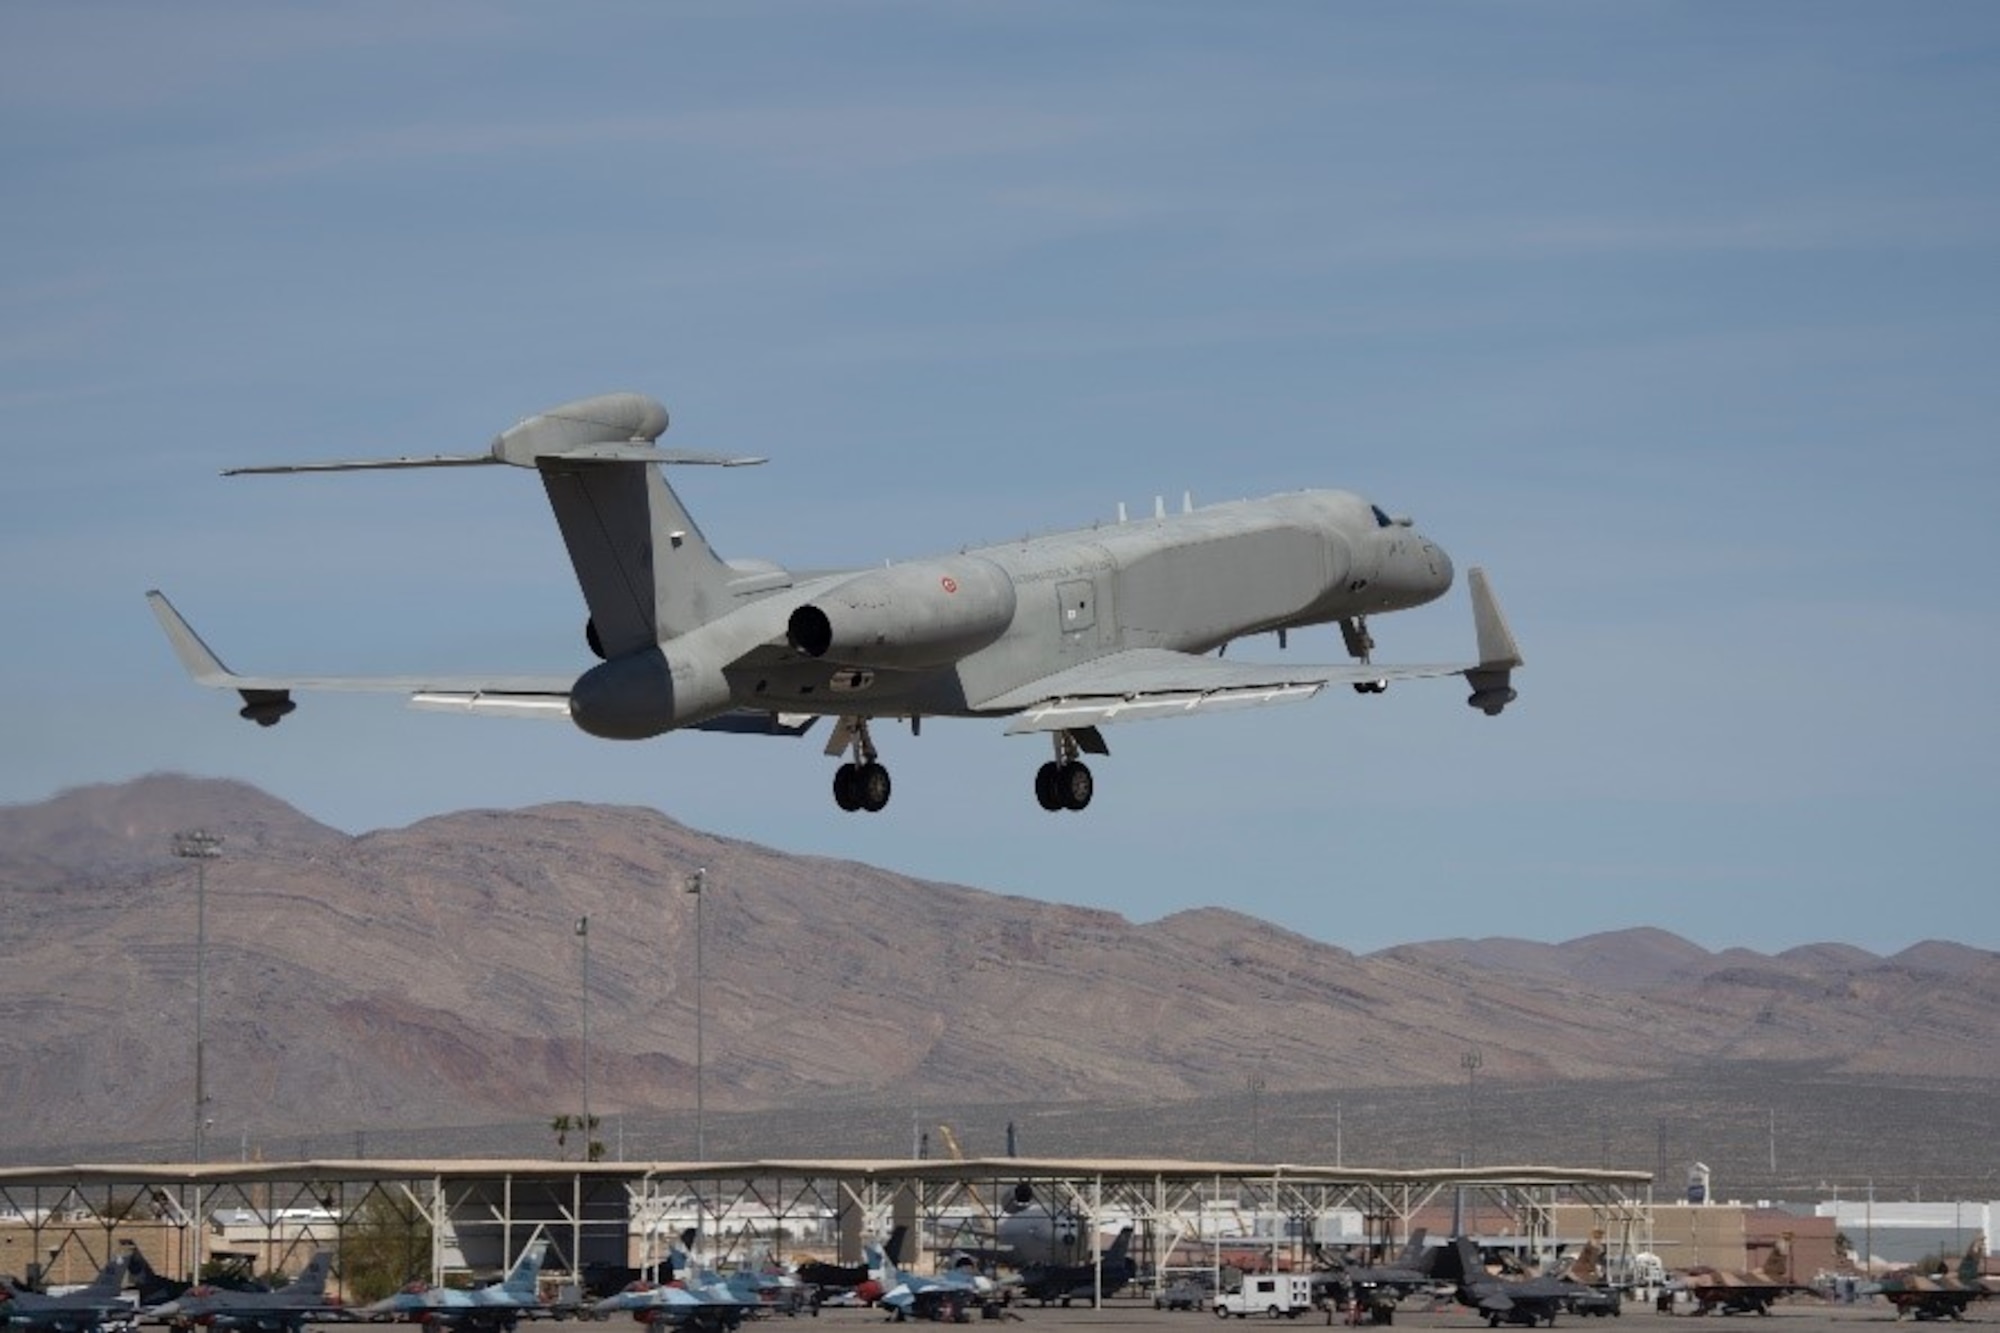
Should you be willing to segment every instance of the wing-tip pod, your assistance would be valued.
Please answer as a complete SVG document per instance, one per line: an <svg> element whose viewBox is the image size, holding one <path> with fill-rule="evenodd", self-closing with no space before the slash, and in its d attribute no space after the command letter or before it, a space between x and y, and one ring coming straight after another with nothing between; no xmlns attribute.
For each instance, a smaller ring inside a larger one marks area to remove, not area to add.
<svg viewBox="0 0 2000 1333"><path fill-rule="evenodd" d="M213 688L236 688L245 703L239 715L266 727L273 725L297 708L288 690L253 687L244 678L231 672L177 611L162 591L155 589L146 594L148 602L181 664L197 684Z"/></svg>
<svg viewBox="0 0 2000 1333"><path fill-rule="evenodd" d="M1524 665L1518 645L1493 592L1485 570L1476 566L1468 570L1468 583L1473 607L1479 664L1464 673L1473 691L1467 703L1490 716L1496 716L1518 697L1511 685L1511 671Z"/></svg>

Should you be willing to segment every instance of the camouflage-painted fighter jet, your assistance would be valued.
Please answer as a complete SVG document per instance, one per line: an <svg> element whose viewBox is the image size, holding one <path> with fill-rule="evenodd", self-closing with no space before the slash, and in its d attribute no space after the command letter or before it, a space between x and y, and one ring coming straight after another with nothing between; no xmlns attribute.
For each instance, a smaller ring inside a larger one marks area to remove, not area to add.
<svg viewBox="0 0 2000 1333"><path fill-rule="evenodd" d="M297 690L404 692L420 708L567 719L592 736L635 741L686 728L799 736L820 716L836 719L825 753L842 759L832 789L842 809L881 811L892 791L870 724L950 716L1011 719L1008 732L1046 735L1054 753L1035 773L1034 795L1047 811L1083 810L1095 791L1083 754L1108 755L1103 725L1305 700L1338 682L1370 695L1395 680L1462 675L1472 707L1495 716L1516 698L1510 675L1523 659L1481 569L1468 574L1477 650L1468 661L1414 665L1376 663L1369 617L1420 606L1445 594L1455 577L1451 558L1404 519L1344 490L1303 491L1150 516L876 568L798 576L768 562L726 561L715 552L666 480L661 465L739 465L763 460L662 448L666 409L643 395L613 393L529 416L477 454L242 468L238 474L509 464L540 475L588 608L584 640L601 662L573 677L267 675L230 672L157 590L148 599L184 666L199 684L239 692L244 718L269 727L294 710ZM1352 661L1335 665L1272 665L1223 659L1235 639L1337 624Z"/></svg>
<svg viewBox="0 0 2000 1333"><path fill-rule="evenodd" d="M1895 1306L1898 1320L1911 1316L1920 1320L1941 1319L1962 1320L1972 1301L1984 1299L1993 1293L1984 1275L1985 1237L1980 1234L1975 1236L1960 1260L1955 1276L1939 1272L1928 1274L1909 1271L1885 1275L1879 1282L1863 1287L1864 1293L1878 1294Z"/></svg>
<svg viewBox="0 0 2000 1333"><path fill-rule="evenodd" d="M521 1318L536 1318L549 1311L538 1292L539 1274L550 1244L546 1238L532 1239L501 1282L473 1289L437 1288L419 1283L362 1309L363 1316L420 1324L431 1330L467 1330L471 1333L511 1333Z"/></svg>

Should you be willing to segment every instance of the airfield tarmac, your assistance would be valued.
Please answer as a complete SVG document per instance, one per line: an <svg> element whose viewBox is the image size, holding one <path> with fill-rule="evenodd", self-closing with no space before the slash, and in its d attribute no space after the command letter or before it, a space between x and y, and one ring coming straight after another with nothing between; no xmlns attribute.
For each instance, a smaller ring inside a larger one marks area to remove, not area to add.
<svg viewBox="0 0 2000 1333"><path fill-rule="evenodd" d="M1010 1317L994 1320L973 1319L967 1327L983 1324L996 1330L1018 1324L1083 1332L1089 1329L1144 1329L1162 1333L1217 1333L1271 1329L1322 1329L1328 1325L1323 1314L1304 1315L1296 1320L1220 1319L1210 1311L1158 1311L1149 1300L1110 1300L1101 1312L1081 1305L1066 1309L1029 1303L1010 1306ZM1895 1325L1894 1309L1882 1302L1843 1305L1813 1300L1779 1304L1768 1317L1665 1315L1648 1308L1628 1307L1618 1319L1559 1317L1556 1328L1607 1333L1701 1329L1720 1324L1746 1324L1775 1333L1826 1333L1830 1330L1854 1330L1868 1324ZM1435 1308L1413 1303L1398 1308L1394 1322L1385 1329L1444 1329L1467 1333L1487 1327L1483 1318L1462 1307L1447 1304ZM879 1311L868 1309L826 1309L817 1318L856 1331L894 1324ZM2000 1323L2000 1308L1985 1322ZM1344 1321L1335 1320L1334 1327L1348 1328ZM1983 1322L1974 1314L1965 1323Z"/></svg>
<svg viewBox="0 0 2000 1333"><path fill-rule="evenodd" d="M1665 1315L1647 1307L1630 1306L1617 1320L1560 1316L1556 1328L1611 1333L1668 1333L1669 1329L1695 1330L1722 1324L1751 1326L1774 1333L1856 1333L1863 1327L1896 1325L1894 1309L1879 1301L1846 1305L1809 1299L1779 1304L1768 1317ZM1152 1333L1220 1333L1263 1328L1322 1329L1328 1326L1324 1314L1305 1315L1293 1321L1219 1319L1210 1311L1158 1311L1149 1300L1114 1299L1099 1311L1080 1304L1068 1309L1016 1303L1001 1319L972 1318L965 1328L983 1325L998 1330L1018 1325L1084 1333L1089 1329L1148 1330ZM1484 1319L1455 1305L1429 1306L1413 1303L1399 1308L1391 1329L1453 1330L1467 1333L1486 1328ZM880 1310L863 1308L825 1308L819 1315L794 1317L817 1333L852 1333L895 1326ZM786 1316L772 1316L753 1325L778 1333L793 1324ZM1964 1324L2000 1324L2000 1307L1982 1318L1976 1305ZM354 1323L308 1325L317 1333L354 1333ZM910 1320L904 1327L912 1330L952 1325ZM554 1327L549 1321L522 1322L521 1329Z"/></svg>

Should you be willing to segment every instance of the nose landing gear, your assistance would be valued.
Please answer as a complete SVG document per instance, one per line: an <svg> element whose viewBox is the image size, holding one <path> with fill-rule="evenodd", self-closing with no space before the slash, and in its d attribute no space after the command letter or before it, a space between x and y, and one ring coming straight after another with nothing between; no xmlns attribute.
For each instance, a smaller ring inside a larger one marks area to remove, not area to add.
<svg viewBox="0 0 2000 1333"><path fill-rule="evenodd" d="M1375 643L1368 629L1365 617L1344 618L1339 622L1344 642L1349 654L1364 666L1370 664ZM1388 682L1384 680L1354 682L1353 689L1360 694L1380 694L1386 691Z"/></svg>

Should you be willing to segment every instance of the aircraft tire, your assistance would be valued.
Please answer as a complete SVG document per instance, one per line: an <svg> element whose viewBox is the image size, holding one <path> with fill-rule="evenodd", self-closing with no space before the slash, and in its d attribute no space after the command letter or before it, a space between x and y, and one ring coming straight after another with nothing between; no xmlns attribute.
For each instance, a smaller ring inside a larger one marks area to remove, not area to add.
<svg viewBox="0 0 2000 1333"><path fill-rule="evenodd" d="M836 769L833 780L833 793L836 803L842 811L853 812L861 809L861 794L857 766L851 763L843 763Z"/></svg>
<svg viewBox="0 0 2000 1333"><path fill-rule="evenodd" d="M1073 811L1081 811L1089 805L1094 793L1094 779L1089 768L1080 761L1061 766L1058 776L1059 791L1064 808Z"/></svg>
<svg viewBox="0 0 2000 1333"><path fill-rule="evenodd" d="M861 765L857 772L856 784L860 807L871 813L879 812L885 808L892 794L892 785L888 769L880 763L871 762Z"/></svg>
<svg viewBox="0 0 2000 1333"><path fill-rule="evenodd" d="M1034 781L1035 796L1042 809L1053 813L1062 810L1064 806L1058 783L1059 766L1053 761L1046 761L1037 770Z"/></svg>

